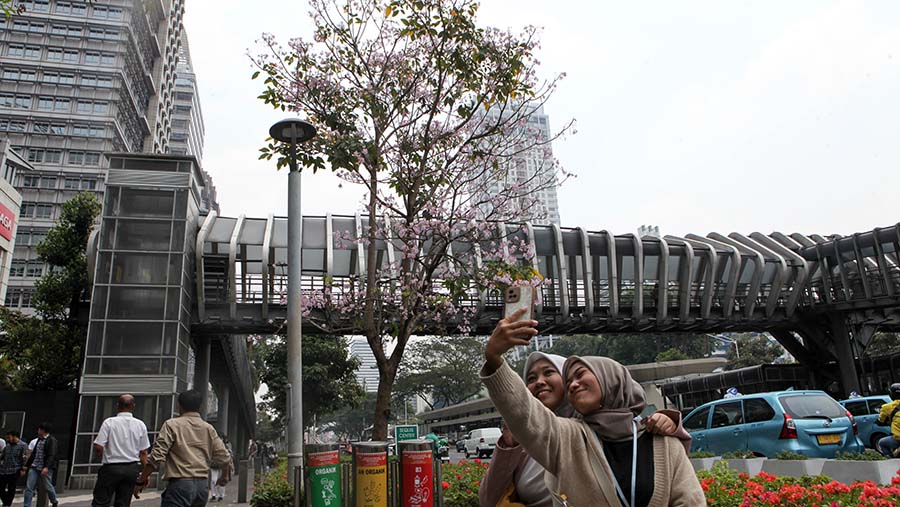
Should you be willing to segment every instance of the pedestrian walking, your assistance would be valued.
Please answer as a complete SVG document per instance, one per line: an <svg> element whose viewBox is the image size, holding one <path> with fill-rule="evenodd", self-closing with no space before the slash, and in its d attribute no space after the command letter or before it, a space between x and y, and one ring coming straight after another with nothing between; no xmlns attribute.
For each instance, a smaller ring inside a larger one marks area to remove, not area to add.
<svg viewBox="0 0 900 507"><path fill-rule="evenodd" d="M53 478L57 470L59 455L58 456L59 447L57 439L51 435L52 427L51 423L43 422L37 428L38 438L36 439L34 447L28 458L23 470L27 474L26 481L26 488L24 494L24 507L31 507L38 481L42 481L52 506L57 507L58 501L53 483Z"/></svg>
<svg viewBox="0 0 900 507"><path fill-rule="evenodd" d="M92 507L109 507L111 502L117 507L129 507L137 478L141 471L141 465L146 463L150 445L146 426L143 421L134 417L135 399L131 394L122 394L117 401L117 415L104 420L97 436L93 443L95 452L102 464L93 491Z"/></svg>
<svg viewBox="0 0 900 507"><path fill-rule="evenodd" d="M18 431L9 429L6 433L6 445L0 452L0 501L4 507L11 507L15 494L17 481L19 477L24 475L25 458L27 451L27 447L25 443L20 440Z"/></svg>
<svg viewBox="0 0 900 507"><path fill-rule="evenodd" d="M208 480L210 472L210 465L224 467L230 463L230 457L227 449L214 428L200 417L199 412L203 399L202 392L191 390L179 394L178 401L179 417L171 418L164 422L154 443L148 459L134 489L134 496L138 499L140 493L149 482L148 478L156 470L163 469L168 484L162 495L161 507L204 507L208 499ZM220 482L226 482L231 477L221 477Z"/></svg>
<svg viewBox="0 0 900 507"><path fill-rule="evenodd" d="M222 440L228 450L231 460L227 465L221 466L212 466L210 470L210 490L212 494L211 501L223 502L226 491L225 484L228 480L224 477L232 477L234 472L233 463L233 453L227 436L223 436Z"/></svg>

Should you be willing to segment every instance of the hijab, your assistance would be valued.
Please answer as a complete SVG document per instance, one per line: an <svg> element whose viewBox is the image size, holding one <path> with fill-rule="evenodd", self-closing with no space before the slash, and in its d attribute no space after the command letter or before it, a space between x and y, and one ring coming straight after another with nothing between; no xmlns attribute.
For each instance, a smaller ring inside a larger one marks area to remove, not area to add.
<svg viewBox="0 0 900 507"><path fill-rule="evenodd" d="M528 373L534 363L542 359L549 361L562 376L562 374L566 358L560 355L543 353L544 352L535 351L530 354L526 360L523 373L523 379L527 382ZM575 415L575 411L569 402L565 392L565 381L563 381L563 400L559 406L553 412L559 417L570 418Z"/></svg>
<svg viewBox="0 0 900 507"><path fill-rule="evenodd" d="M607 357L591 356L582 357L570 356L566 361L563 368L563 375L567 386L570 372L580 363L585 365L598 379L602 392L602 403L591 412L580 416L604 441L623 441L633 438L632 420L643 412L646 405L644 391L640 384L633 380L629 371L625 366Z"/></svg>

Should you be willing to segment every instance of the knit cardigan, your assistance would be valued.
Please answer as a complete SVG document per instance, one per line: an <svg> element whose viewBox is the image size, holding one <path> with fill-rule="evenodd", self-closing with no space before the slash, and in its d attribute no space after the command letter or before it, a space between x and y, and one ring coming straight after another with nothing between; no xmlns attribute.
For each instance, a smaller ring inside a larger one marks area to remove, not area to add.
<svg viewBox="0 0 900 507"><path fill-rule="evenodd" d="M603 451L601 442L584 422L578 419L559 418L531 395L521 379L505 362L493 374L486 376L482 373L482 379L492 400L521 447L547 471L546 482L552 493L566 498L571 507L620 507L621 503L616 492L615 480ZM706 505L706 499L682 444L677 438L653 436L654 463L654 491L648 507L697 507Z"/></svg>

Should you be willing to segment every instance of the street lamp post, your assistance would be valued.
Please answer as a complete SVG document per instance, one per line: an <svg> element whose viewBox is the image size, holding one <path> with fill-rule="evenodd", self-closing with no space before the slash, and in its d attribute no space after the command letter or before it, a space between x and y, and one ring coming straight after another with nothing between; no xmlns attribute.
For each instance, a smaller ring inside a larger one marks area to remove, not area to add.
<svg viewBox="0 0 900 507"><path fill-rule="evenodd" d="M276 123L268 130L271 138L289 145L288 208L288 264L287 327L288 427L287 432L288 454L288 466L295 493L299 495L302 483L303 445L302 393L301 304L301 254L302 232L301 197L301 174L297 162L296 144L312 139L317 132L314 126L299 119L289 118Z"/></svg>

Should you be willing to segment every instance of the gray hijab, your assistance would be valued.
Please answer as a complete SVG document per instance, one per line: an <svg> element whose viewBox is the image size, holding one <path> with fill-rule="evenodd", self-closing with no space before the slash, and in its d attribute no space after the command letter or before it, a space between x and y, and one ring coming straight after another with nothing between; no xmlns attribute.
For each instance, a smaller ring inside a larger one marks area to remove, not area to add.
<svg viewBox="0 0 900 507"><path fill-rule="evenodd" d="M558 372L562 375L564 365L566 361L565 357L559 355L546 353L535 351L530 354L526 361L523 372L523 378L527 385L528 372L536 361L543 359L547 360L555 367ZM574 409L570 404L565 394L565 382L563 382L564 396L563 400L559 406L553 412L559 417L570 418L575 415Z"/></svg>
<svg viewBox="0 0 900 507"><path fill-rule="evenodd" d="M643 412L646 405L644 391L640 384L633 380L628 369L619 363L606 357L594 356L579 357L571 356L566 361L563 368L563 374L567 387L569 375L578 363L584 364L597 378L602 390L602 401L599 407L595 407L588 414L580 414L584 421L590 425L602 440L613 441L623 441L633 438L632 419Z"/></svg>

